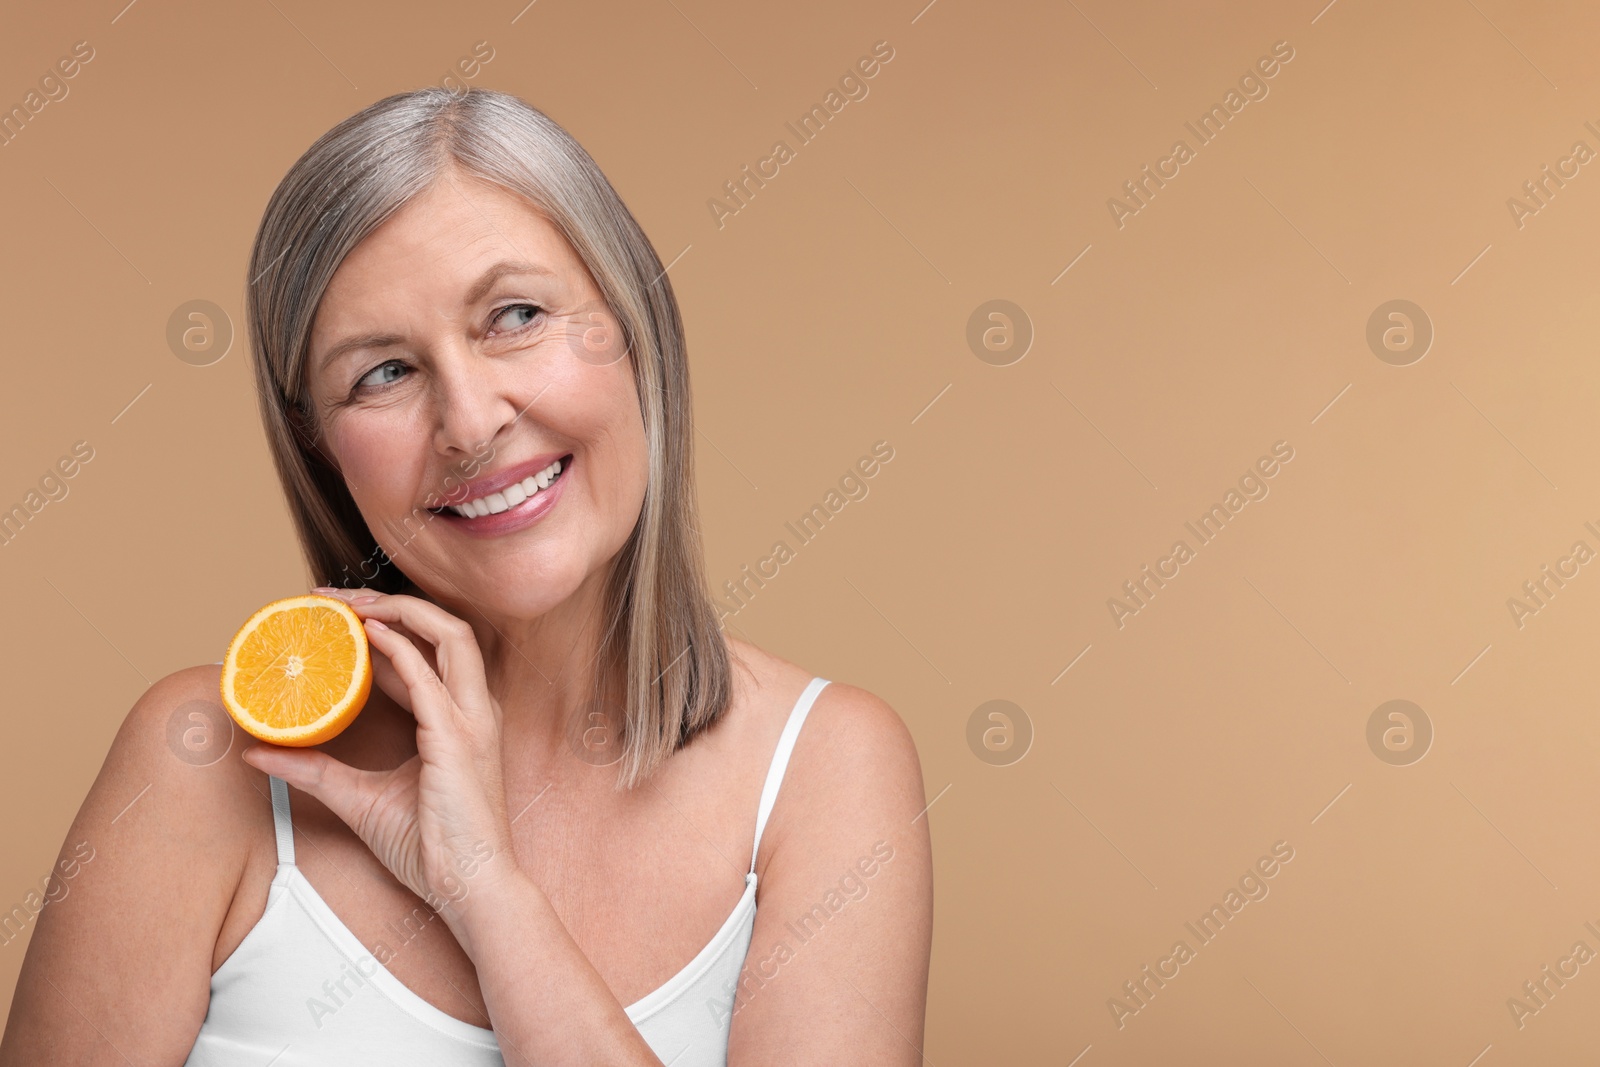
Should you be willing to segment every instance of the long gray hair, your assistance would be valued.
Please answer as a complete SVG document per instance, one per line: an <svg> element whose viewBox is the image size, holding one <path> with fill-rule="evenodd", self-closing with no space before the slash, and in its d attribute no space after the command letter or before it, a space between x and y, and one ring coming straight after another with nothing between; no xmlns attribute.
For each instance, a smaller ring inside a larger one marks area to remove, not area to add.
<svg viewBox="0 0 1600 1067"><path fill-rule="evenodd" d="M387 96L344 120L318 138L288 171L268 201L250 256L245 306L260 409L274 461L315 583L400 591L408 580L368 528L339 472L321 448L321 432L305 379L311 324L328 284L346 255L405 203L428 188L452 165L523 197L565 237L589 271L620 328L622 346L632 365L649 452L648 484L640 517L616 559L604 596L606 625L593 667L597 695L608 677L624 677L618 788L631 787L725 713L731 694L729 653L707 588L697 516L689 371L682 324L670 281L647 237L592 158L561 126L516 96L475 87L462 92L431 87Z"/></svg>

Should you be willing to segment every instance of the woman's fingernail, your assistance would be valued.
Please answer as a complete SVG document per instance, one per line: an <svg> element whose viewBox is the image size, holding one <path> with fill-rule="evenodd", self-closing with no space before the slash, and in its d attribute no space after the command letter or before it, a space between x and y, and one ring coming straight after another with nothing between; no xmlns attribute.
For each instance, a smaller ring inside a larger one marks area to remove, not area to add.
<svg viewBox="0 0 1600 1067"><path fill-rule="evenodd" d="M367 618L363 620L366 625L374 629L381 630L391 629L380 621L374 618Z"/></svg>
<svg viewBox="0 0 1600 1067"><path fill-rule="evenodd" d="M369 595L352 599L351 604L365 604L375 602L379 598L375 595Z"/></svg>

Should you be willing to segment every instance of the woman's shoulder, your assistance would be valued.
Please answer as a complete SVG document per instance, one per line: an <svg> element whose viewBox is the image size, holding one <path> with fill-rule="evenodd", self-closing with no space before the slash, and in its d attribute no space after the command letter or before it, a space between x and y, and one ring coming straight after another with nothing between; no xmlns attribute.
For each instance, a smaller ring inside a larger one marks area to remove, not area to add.
<svg viewBox="0 0 1600 1067"><path fill-rule="evenodd" d="M153 682L136 700L127 713L112 743L112 754L125 750L129 756L140 755L153 771L158 765L171 768L238 767L254 771L238 757L253 739L236 726L222 703L220 685L222 667L217 664L202 664L178 669ZM199 781L213 780L221 775L199 776L187 775L180 779Z"/></svg>
<svg viewBox="0 0 1600 1067"><path fill-rule="evenodd" d="M922 1033L932 934L933 874L930 831L922 772L912 734L901 714L887 701L863 687L832 678L816 695L799 732L756 854L757 902L748 967L768 979L783 965L783 994L754 997L742 1028L735 1026L729 1044L730 1058L755 1051L761 1032L798 1031L813 1023L820 1005L847 1015L859 1011L871 1030ZM785 693L776 717L781 722L815 673L745 646L738 653ZM851 975L849 1002L865 1001L869 1008L843 1007L837 978ZM880 1026L883 1009L902 1021L893 1027ZM894 1054L880 1047L866 1057L874 1062Z"/></svg>
<svg viewBox="0 0 1600 1067"><path fill-rule="evenodd" d="M763 854L787 841L819 834L847 836L902 819L907 825L925 804L921 769L913 734L897 709L872 691L840 680L827 679L828 683L816 694L796 738L762 847ZM762 733L774 741L809 682L820 675L732 636L728 639L736 673L748 679L759 697L748 702L762 721Z"/></svg>
<svg viewBox="0 0 1600 1067"><path fill-rule="evenodd" d="M113 739L90 795L113 804L120 798L131 806L117 821L135 832L159 833L180 845L219 850L215 859L237 853L242 861L239 833L243 824L259 822L261 811L271 812L266 776L240 759L243 750L255 740L236 726L220 699L220 665L206 664L177 669L150 685L133 703Z"/></svg>
<svg viewBox="0 0 1600 1067"><path fill-rule="evenodd" d="M74 824L97 829L101 838L115 840L118 852L140 857L122 867L130 881L122 892L148 891L184 910L195 921L185 931L201 930L208 974L217 935L231 909L247 868L264 860L263 843L274 841L268 777L240 757L255 740L236 725L220 700L220 665L204 664L174 670L147 687L124 716Z"/></svg>
<svg viewBox="0 0 1600 1067"><path fill-rule="evenodd" d="M20 1050L43 1049L85 1017L128 1020L118 1039L149 1061L175 1062L185 1054L205 1014L218 937L255 844L246 829L265 819L270 840L270 801L257 796L266 779L238 757L246 738L232 724L220 702L219 668L207 665L177 670L145 688L126 713L65 837L50 887L53 905L41 911L28 950L11 1020L28 1019L13 1039ZM129 988L164 1008L134 1020L124 1009ZM38 978L54 974L74 981L73 1004L67 1005ZM132 915L159 921L128 921Z"/></svg>
<svg viewBox="0 0 1600 1067"><path fill-rule="evenodd" d="M743 640L729 636L728 640L735 676L741 675L751 683L749 704L762 709L766 717L777 716L779 730L803 690L814 678L823 677L828 683L813 700L800 736L822 737L809 748L848 748L869 759L891 755L916 759L915 741L904 718L890 703L868 690L840 680L827 678Z"/></svg>
<svg viewBox="0 0 1600 1067"><path fill-rule="evenodd" d="M242 760L242 753L257 741L235 724L221 701L221 665L203 664L176 670L151 685L130 709L110 749L93 791L105 794L94 803L103 809L128 793L148 786L117 824L127 827L131 846L147 855L147 876L163 883L169 870L183 873L182 889L161 885L163 900L181 900L194 921L184 933L195 938L188 950L203 954L207 976L230 953L265 907L266 884L277 861L269 776Z"/></svg>

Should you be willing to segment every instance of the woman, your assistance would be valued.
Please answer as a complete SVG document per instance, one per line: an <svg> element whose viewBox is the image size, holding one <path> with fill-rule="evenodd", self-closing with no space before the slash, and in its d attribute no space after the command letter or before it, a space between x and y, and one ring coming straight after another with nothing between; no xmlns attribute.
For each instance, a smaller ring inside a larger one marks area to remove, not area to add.
<svg viewBox="0 0 1600 1067"><path fill-rule="evenodd" d="M646 238L587 153L545 115L505 93L427 89L386 98L332 128L293 166L270 200L252 252L247 307L259 395L274 460L313 573L365 620L378 685L348 730L315 749L277 749L236 733L209 763L171 741L188 722L217 721L218 665L182 669L152 686L130 712L62 849L90 840L97 856L37 922L0 1054L0 1063L299 1064L920 1064L931 928L931 864L920 766L896 712L868 692L824 679L722 632L706 590L695 517L688 364L671 284Z"/></svg>

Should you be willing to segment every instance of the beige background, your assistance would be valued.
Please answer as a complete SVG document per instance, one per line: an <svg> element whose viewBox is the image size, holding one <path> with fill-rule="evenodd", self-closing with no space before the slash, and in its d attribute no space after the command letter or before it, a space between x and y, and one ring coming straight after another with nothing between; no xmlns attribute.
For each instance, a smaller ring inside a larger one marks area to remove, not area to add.
<svg viewBox="0 0 1600 1067"><path fill-rule="evenodd" d="M437 81L481 39L495 54L471 82L518 93L568 127L604 168L671 267L691 340L708 567L717 584L753 563L879 439L896 450L869 488L731 620L750 639L821 674L878 692L910 722L924 763L937 868L937 918L925 1052L929 1063L1545 1064L1575 1061L1596 1035L1600 962L1585 966L1519 1030L1506 1001L1600 926L1595 631L1600 622L1600 564L1587 565L1519 629L1506 601L1600 525L1596 268L1600 162L1587 165L1519 228L1506 202L1581 140L1600 152L1600 11L1572 2L1118 4L933 2L751 6L714 0L423 4L108 2L12 6L0 42L0 103L16 103L77 40L96 55L0 155L6 234L0 507L17 502L81 439L95 456L0 554L6 728L0 750L0 908L20 901L47 869L123 715L153 678L216 658L249 610L307 584L257 422L243 341L210 367L180 362L164 340L168 316L189 299L215 300L239 326L247 245L271 188L316 134L381 95ZM868 88L720 230L706 204L881 39L895 50ZM1280 439L1295 458L1121 630L1105 605ZM1106 1002L1169 947L1278 840L1295 859L1120 1030ZM1156 159L1280 40L1295 57L1123 227L1106 201ZM1437 334L1421 361L1395 367L1367 348L1367 318L1393 298L1420 304ZM967 347L968 317L992 298L1020 305L1037 334L1021 361L994 367ZM1436 733L1421 761L1395 767L1368 748L1367 718L1392 698L1416 702ZM990 766L967 745L968 717L992 698L1019 704L1035 734L1021 761ZM0 989L10 992L26 945L0 947ZM112 863L114 826L94 843Z"/></svg>

